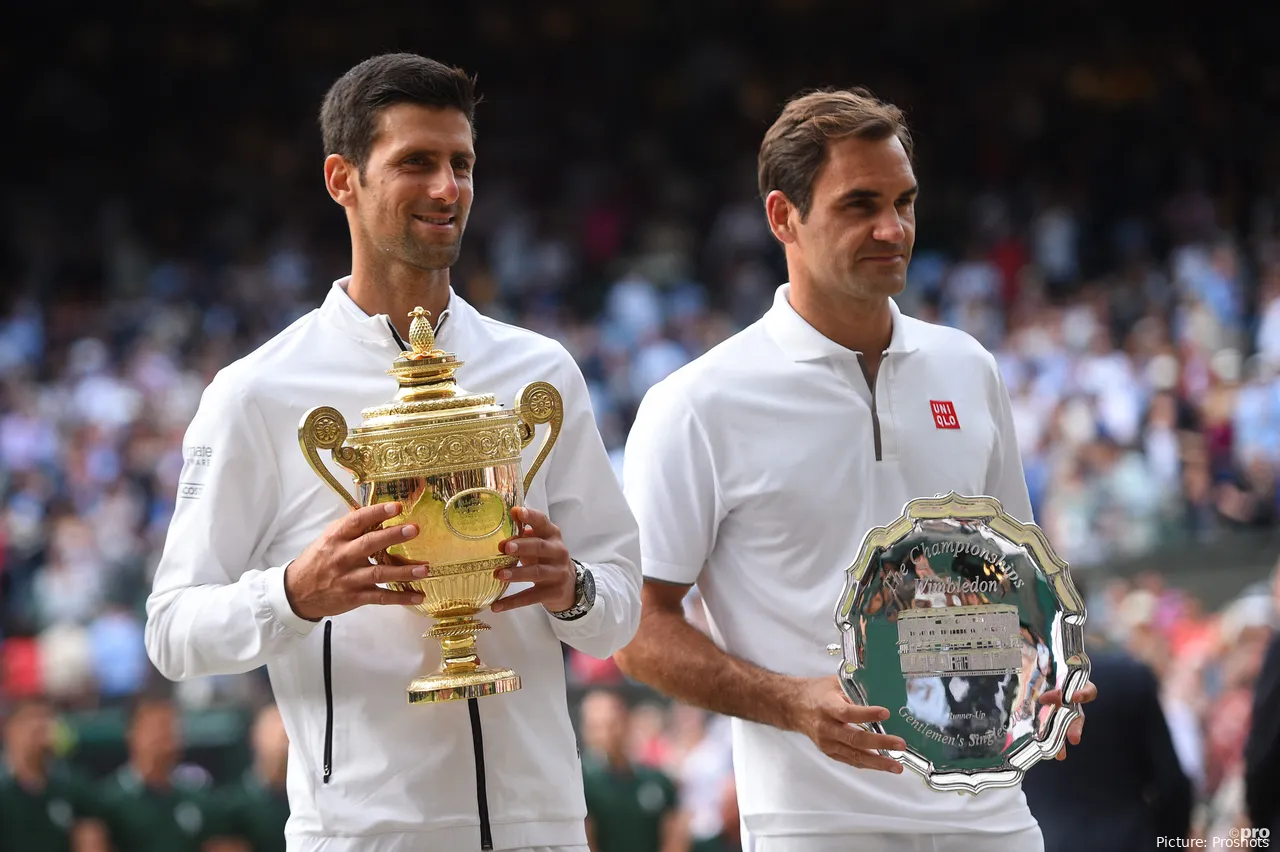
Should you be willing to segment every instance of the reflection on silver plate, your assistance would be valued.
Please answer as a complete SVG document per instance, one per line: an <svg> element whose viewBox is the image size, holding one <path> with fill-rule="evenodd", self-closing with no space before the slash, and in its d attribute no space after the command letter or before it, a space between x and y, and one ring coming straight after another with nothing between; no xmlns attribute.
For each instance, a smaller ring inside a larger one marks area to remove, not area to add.
<svg viewBox="0 0 1280 852"><path fill-rule="evenodd" d="M906 750L883 752L918 774L934 789L977 793L987 788L1016 786L1034 763L1054 756L1064 744L1068 725L1081 714L1073 696L1089 679L1089 662L1083 644L1084 605L1071 580L1067 564L1057 557L1039 527L1012 519L994 498L951 495L913 500L895 522L869 531L848 574L834 617L843 642L828 649L844 657L838 677L846 693L855 703L889 708L891 718L868 728L904 739ZM1063 706L1042 704L1039 699L1048 690L1063 688Z"/></svg>

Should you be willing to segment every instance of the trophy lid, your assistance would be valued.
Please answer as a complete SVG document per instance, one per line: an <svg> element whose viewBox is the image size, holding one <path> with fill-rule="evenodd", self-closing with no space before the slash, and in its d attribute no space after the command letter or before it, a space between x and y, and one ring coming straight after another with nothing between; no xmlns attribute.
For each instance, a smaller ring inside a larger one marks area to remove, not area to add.
<svg viewBox="0 0 1280 852"><path fill-rule="evenodd" d="M456 419L504 414L492 394L470 394L456 383L455 371L465 364L453 354L437 348L429 312L418 306L409 315L412 319L410 330L411 351L403 351L387 372L398 379L399 389L391 402L362 410L364 421L360 429L406 427L421 419Z"/></svg>

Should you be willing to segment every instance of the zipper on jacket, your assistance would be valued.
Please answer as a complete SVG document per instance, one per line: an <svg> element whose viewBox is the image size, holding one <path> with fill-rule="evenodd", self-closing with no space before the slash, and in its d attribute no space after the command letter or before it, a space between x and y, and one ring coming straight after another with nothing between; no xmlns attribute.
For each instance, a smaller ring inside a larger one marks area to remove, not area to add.
<svg viewBox="0 0 1280 852"><path fill-rule="evenodd" d="M412 351L408 343L405 342L388 316L387 323L394 340L401 351Z"/></svg>
<svg viewBox="0 0 1280 852"><path fill-rule="evenodd" d="M403 339L391 319L388 316L387 323L393 339L401 351L412 351L411 345ZM445 321L451 313L446 309L433 328L433 333L438 334L442 329Z"/></svg>
<svg viewBox="0 0 1280 852"><path fill-rule="evenodd" d="M333 693L332 686L332 655L331 644L332 624L331 620L326 620L323 641L323 672L326 714L326 718L323 751L323 784L330 783L332 772L333 730L334 724Z"/></svg>
<svg viewBox="0 0 1280 852"><path fill-rule="evenodd" d="M858 354L858 361L871 393L871 414L873 430L874 451L876 461L882 461L882 441L881 428L877 410L876 387L879 375L882 370L887 353L881 353L881 360L874 377L869 374L861 353Z"/></svg>
<svg viewBox="0 0 1280 852"><path fill-rule="evenodd" d="M469 698L468 702L475 760L477 795L482 850L493 850L493 844L488 806L483 745L483 736L479 711L478 698Z"/></svg>

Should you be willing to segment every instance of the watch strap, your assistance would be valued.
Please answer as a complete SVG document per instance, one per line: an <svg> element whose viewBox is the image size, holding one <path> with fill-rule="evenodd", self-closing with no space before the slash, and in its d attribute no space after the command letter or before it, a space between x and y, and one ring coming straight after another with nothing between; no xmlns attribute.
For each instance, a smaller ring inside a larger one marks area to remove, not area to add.
<svg viewBox="0 0 1280 852"><path fill-rule="evenodd" d="M587 585L594 579L589 576L590 572L578 559L571 559L576 567L575 600L572 606L566 610L558 612L551 612L552 616L563 621L573 621L586 615L591 609L594 603L588 596Z"/></svg>

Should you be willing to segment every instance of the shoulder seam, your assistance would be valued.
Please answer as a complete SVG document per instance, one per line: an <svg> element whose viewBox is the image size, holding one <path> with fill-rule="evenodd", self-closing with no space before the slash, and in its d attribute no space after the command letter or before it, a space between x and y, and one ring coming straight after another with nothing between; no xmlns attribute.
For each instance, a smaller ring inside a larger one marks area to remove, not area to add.
<svg viewBox="0 0 1280 852"><path fill-rule="evenodd" d="M482 323L502 328L510 329L554 343L560 343L555 339L526 327L502 321L488 316L477 311L476 314Z"/></svg>
<svg viewBox="0 0 1280 852"><path fill-rule="evenodd" d="M712 473L712 482L716 501L720 510L725 510L726 504L721 490L719 474L708 434L701 418L697 407L693 403L692 399L687 393L684 387L674 383L671 388L688 408L692 423L703 445Z"/></svg>
<svg viewBox="0 0 1280 852"><path fill-rule="evenodd" d="M316 321L317 310L312 310L289 325L250 352L242 356L224 367L223 371L244 364L251 364L258 359L270 361L262 353L265 347L277 345L294 337L304 333L306 328Z"/></svg>

